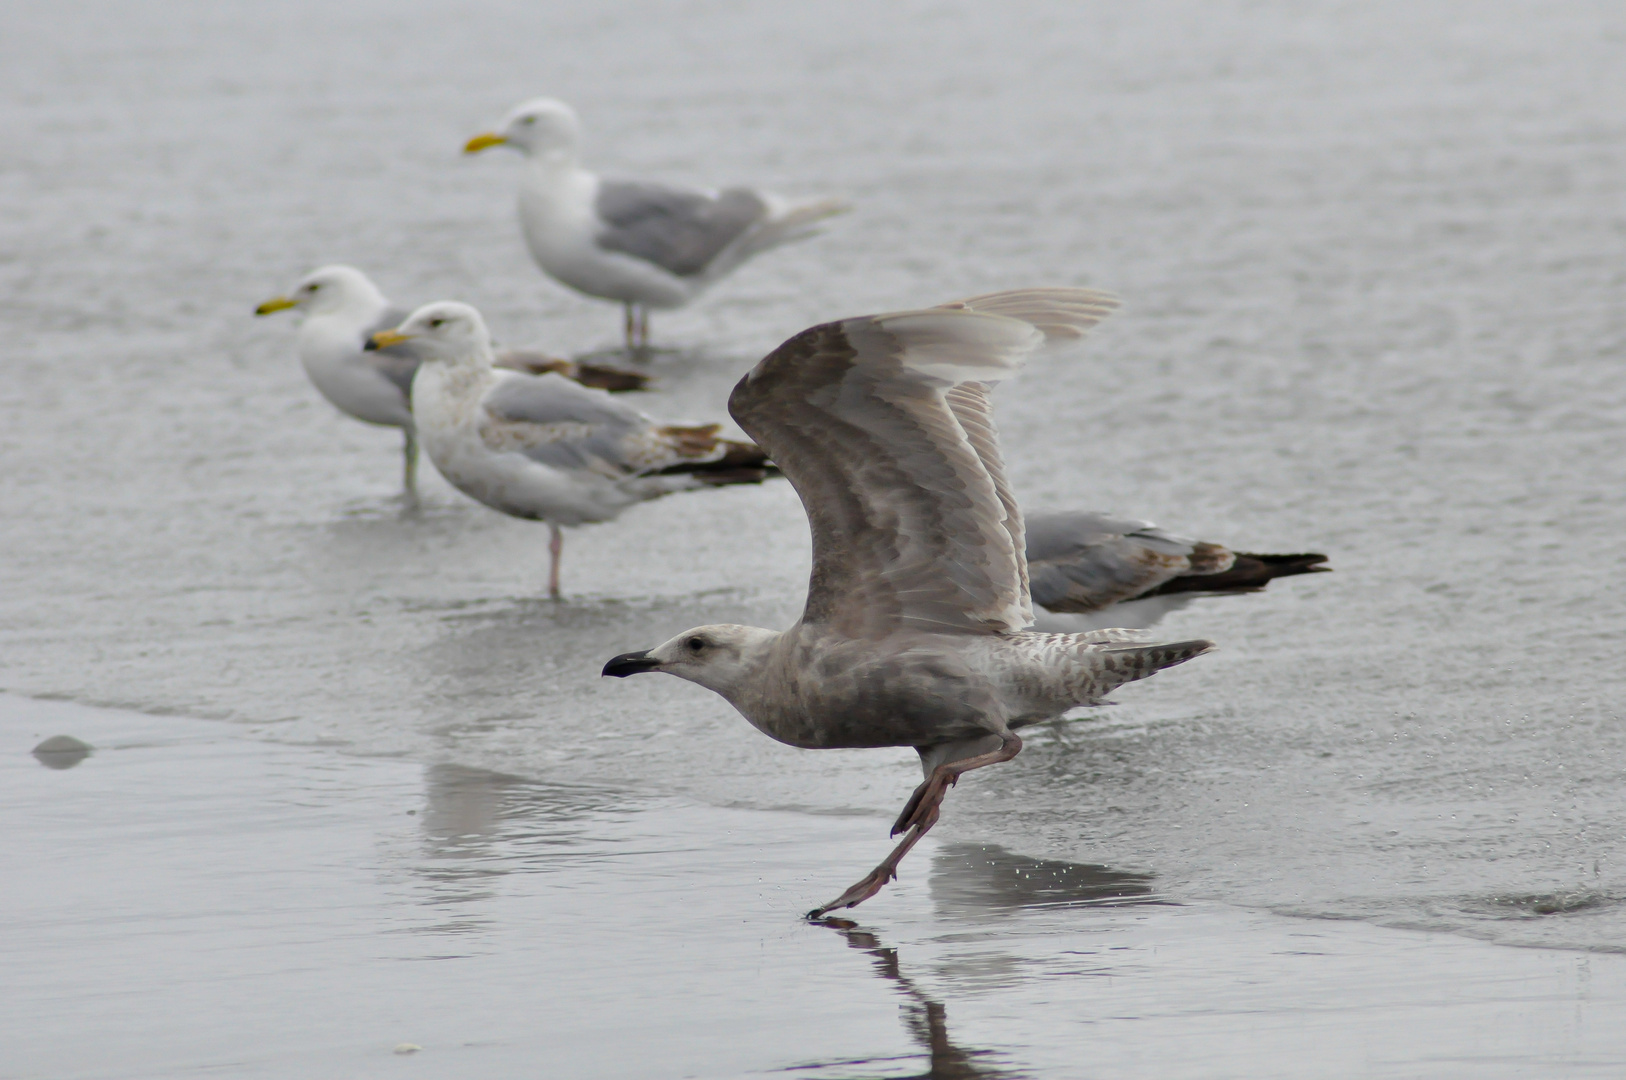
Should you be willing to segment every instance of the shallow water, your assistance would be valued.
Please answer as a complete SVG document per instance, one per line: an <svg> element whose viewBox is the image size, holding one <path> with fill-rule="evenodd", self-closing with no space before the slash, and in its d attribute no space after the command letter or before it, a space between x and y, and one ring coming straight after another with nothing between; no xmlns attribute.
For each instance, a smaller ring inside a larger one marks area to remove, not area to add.
<svg viewBox="0 0 1626 1080"><path fill-rule="evenodd" d="M927 840L874 919L808 924L795 917L802 895L830 890L832 872L875 835L869 819L721 808L593 786L550 783L456 765L428 765L251 741L226 725L0 697L0 810L7 820L0 856L21 868L6 901L7 1077L292 1076L810 1077L827 1080L885 1077L1214 1076L1616 1075L1626 1052L1626 956L1502 946L1349 922L1290 919L1209 902L1176 903L1148 876L1015 854L998 846ZM15 750L39 730L77 729L97 750L72 770L46 770Z"/></svg>
<svg viewBox="0 0 1626 1080"><path fill-rule="evenodd" d="M666 679L598 680L603 659L705 621L790 622L806 582L806 524L785 484L671 498L567 541L565 604L544 603L545 531L472 506L431 476L425 512L403 516L393 502L396 436L337 418L302 380L287 324L248 313L317 262L354 261L401 303L451 296L476 302L505 341L579 353L614 345L618 312L548 286L526 261L511 215L516 162L456 149L523 95L556 92L582 111L590 161L607 170L849 196L859 208L814 242L764 257L688 311L659 316L652 414L719 420L728 387L766 348L811 322L1032 283L1083 283L1120 291L1128 305L1078 353L1043 358L999 395L1007 457L1025 505L1117 509L1244 549L1328 551L1337 573L1279 583L1263 596L1198 603L1164 623L1171 636L1212 636L1224 651L1120 692L1119 705L1034 734L1019 760L960 784L918 873L934 883L984 848L1145 878L1179 908L1124 908L1089 930L1135 948L1134 918L1185 928L1189 962L1150 966L1138 992L1203 1001L1229 952L1269 953L1281 926L1337 938L1351 962L1305 969L1354 1002L1379 996L1397 969L1461 954L1515 982L1528 964L1598 965L1626 947L1626 731L1620 709L1626 617L1615 593L1626 532L1626 269L1622 268L1626 16L1613 3L1060 6L629 4L581 11L532 5L169 5L162 21L135 4L16 5L0 38L0 268L5 380L0 380L0 686L15 692L224 720L261 743L328 746L277 760L288 775L355 770L412 788L441 768L520 777L524 791L607 791L615 829L654 829L687 855L653 865L640 888L690 896L780 842L799 853L758 870L779 933L815 944L762 959L789 980L829 962L831 994L899 995L838 937L792 921L884 851L884 827L917 778L911 752L798 752L761 739L710 693ZM1085 999L1034 974L1005 1005L1032 1027L979 1029L970 1042L1023 1069L1060 1068L1036 1050ZM904 969L933 963L939 913L907 882L858 911ZM624 961L641 892L586 911L606 921L592 945ZM1002 956L1051 947L1001 923L987 947ZM530 954L494 930L484 946L521 980ZM171 796L207 804L216 788L174 766ZM1425 1038L1395 1037L1393 1068L1425 1070ZM1245 1072L1192 1059L1160 1061L1161 1075ZM704 929L712 952L758 948L721 925ZM1465 1010L1475 993L1445 980L1416 985ZM1257 1006L1295 1040L1302 1024L1277 998ZM696 1076L778 1066L699 1058ZM621 969L607 961L592 994L625 992ZM1151 1043L1125 1029L1115 1072ZM917 1045L893 1017L881 1026L900 1054ZM808 1029L791 1003L764 1031ZM1345 1030L1387 1021L1350 1005ZM1471 939L1591 954L1484 948ZM579 826L541 815L538 835Z"/></svg>

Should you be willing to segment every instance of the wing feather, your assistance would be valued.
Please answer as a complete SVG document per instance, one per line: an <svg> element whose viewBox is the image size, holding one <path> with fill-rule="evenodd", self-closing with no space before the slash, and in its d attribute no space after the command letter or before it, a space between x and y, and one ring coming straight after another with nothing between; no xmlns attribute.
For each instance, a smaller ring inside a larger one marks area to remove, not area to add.
<svg viewBox="0 0 1626 1080"><path fill-rule="evenodd" d="M1180 577L1209 574L1227 569L1235 557L1225 548L1176 536L1148 522L1086 511L1038 513L1030 518L1027 545L1033 602L1054 613L1089 613L1138 598Z"/></svg>
<svg viewBox="0 0 1626 1080"><path fill-rule="evenodd" d="M717 256L764 218L769 206L759 194L740 187L714 193L639 181L602 180L599 187L595 208L602 224L596 240L601 247L646 260L681 278L702 274Z"/></svg>
<svg viewBox="0 0 1626 1080"><path fill-rule="evenodd" d="M543 465L564 470L588 470L613 479L624 479L721 460L741 445L718 438L719 425L661 425L639 411L616 400L603 390L585 387L553 371L539 376L498 368L493 386L483 395L479 430L483 442L493 451L516 451Z"/></svg>
<svg viewBox="0 0 1626 1080"><path fill-rule="evenodd" d="M953 387L944 397L990 477L1004 513L1003 525L1010 538L1020 585L1018 610L1012 614L1022 627L1033 623L1030 592L1029 571L1026 555L1025 520L1007 478L992 417L990 386L984 383L967 382Z"/></svg>
<svg viewBox="0 0 1626 1080"><path fill-rule="evenodd" d="M499 369L495 383L483 396L480 436L489 449L519 452L541 464L564 470L586 469L615 479L642 471L630 451L641 433L653 430L653 423L641 413L610 398L606 392L588 389L554 372L537 376Z"/></svg>
<svg viewBox="0 0 1626 1080"><path fill-rule="evenodd" d="M790 480L803 500L812 529L814 564L804 622L829 623L850 636L883 636L903 627L944 632L993 633L1018 630L1030 622L1021 515L1004 473L988 402L988 385L1013 374L1023 359L1049 338L1076 336L1110 312L1099 294L1086 290L1030 290L982 297L938 308L845 320L806 330L775 350L734 388L730 411Z"/></svg>
<svg viewBox="0 0 1626 1080"><path fill-rule="evenodd" d="M1039 288L986 294L942 305L950 309L958 308L1021 320L1035 326L1049 339L1079 339L1122 305L1120 299L1112 293L1082 288Z"/></svg>

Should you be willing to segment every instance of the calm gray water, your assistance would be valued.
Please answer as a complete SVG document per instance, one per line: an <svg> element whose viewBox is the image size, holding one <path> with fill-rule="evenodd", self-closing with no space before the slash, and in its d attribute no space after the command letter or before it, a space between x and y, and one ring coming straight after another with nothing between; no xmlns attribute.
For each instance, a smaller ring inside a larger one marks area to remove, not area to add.
<svg viewBox="0 0 1626 1080"><path fill-rule="evenodd" d="M851 993L955 1012L980 953L944 947L923 890L994 849L1043 865L1107 867L1184 906L1188 962L1147 966L1123 983L1125 1017L1151 1001L1207 1001L1230 956L1303 932L1337 935L1362 961L1312 976L1368 1002L1459 947L1515 973L1534 944L1557 965L1615 965L1626 948L1626 618L1616 586L1626 551L1626 13L1614 2L1381 3L1357 4L484 4L86 4L13 4L0 35L0 364L0 687L18 693L221 721L260 743L327 747L279 759L284 784L323 768L449 770L601 793L604 803L536 818L535 830L594 829L601 813L683 855L628 874L704 923L699 880L765 897L771 911L703 932L712 951L741 958L775 935L811 935L838 960L764 948L794 995L752 1024L790 1033ZM338 418L302 379L288 321L252 319L252 306L327 260L361 265L398 301L471 300L504 341L582 354L617 342L619 312L552 287L527 261L513 219L514 159L459 156L462 141L535 92L567 97L582 112L589 162L606 171L850 197L859 208L814 242L763 257L689 311L658 316L654 415L719 420L728 387L769 347L811 322L1026 284L1079 283L1118 290L1128 306L1079 352L1043 358L1000 393L999 414L1016 487L1027 506L1112 508L1244 549L1327 551L1338 572L1179 612L1165 629L1217 639L1224 651L1119 693L1120 705L1034 735L1020 759L960 784L910 883L858 910L874 948L793 921L885 851L884 828L918 776L910 751L802 753L762 739L712 694L667 678L601 682L602 660L702 621L790 622L806 582L806 523L785 484L672 498L566 541L566 603L544 602L546 530L484 511L431 477L422 515L394 505L396 435ZM1000 1006L1027 1026L987 1025L971 1044L1036 1075L1086 1075L1079 1032L1051 1048L1085 990L1035 961ZM641 888L612 889L600 866L569 910L627 933L574 926L581 955L637 955ZM1250 1057L1136 1058L1162 1043L1151 1024L1120 1034L1101 1074L1243 1075ZM1064 956L1071 932L1145 942L1113 919L1074 929L1049 911L1044 932L993 934L991 955ZM1253 1057L1307 1076L1290 1016L1276 998L1250 1033ZM836 1039L826 1052L693 1060L686 1075L733 1075L843 1058ZM879 948L925 968L916 998L870 970ZM1393 1075L1430 1075L1422 1028L1396 1034ZM156 790L203 805L219 781L174 766ZM606 960L588 996L626 994L633 969ZM1626 981L1611 973L1599 1010L1626 1022ZM1352 1046L1385 1021L1351 1007L1342 1029ZM487 952L514 944L515 926L492 913ZM15 1074L64 1075L48 1054Z"/></svg>

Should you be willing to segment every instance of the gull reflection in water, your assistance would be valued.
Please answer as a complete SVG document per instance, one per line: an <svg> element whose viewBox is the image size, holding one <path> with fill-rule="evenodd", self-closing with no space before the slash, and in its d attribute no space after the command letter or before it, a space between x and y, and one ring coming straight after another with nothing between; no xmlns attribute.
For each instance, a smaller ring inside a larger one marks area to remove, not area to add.
<svg viewBox="0 0 1626 1080"><path fill-rule="evenodd" d="M557 872L590 855L595 820L627 810L628 799L597 789L542 783L487 770L440 763L426 768L426 800L421 822L423 849L412 870L431 890L424 903L441 914L440 920L418 929L432 933L465 933L486 928L490 921L480 914L484 902L492 899L496 880L515 872Z"/></svg>
<svg viewBox="0 0 1626 1080"><path fill-rule="evenodd" d="M482 769L440 763L426 768L426 802L422 826L429 855L450 861L499 857L507 864L503 870L552 868L559 857L582 845L593 833L589 820L607 814L628 814L639 808L626 794L587 787L542 782Z"/></svg>
<svg viewBox="0 0 1626 1080"><path fill-rule="evenodd" d="M1016 855L997 845L945 844L935 854L928 886L935 906L941 914L959 917L1006 914L1015 909L1057 909L1077 907L1108 907L1165 902L1154 892L1152 875L1118 870L1095 864L1084 864Z"/></svg>
<svg viewBox="0 0 1626 1080"><path fill-rule="evenodd" d="M1113 870L1104 866L1018 856L996 845L950 844L937 849L928 885L938 916L960 919L994 915L1006 917L1024 908L1048 910L1163 903L1153 889L1151 875ZM840 933L848 945L872 957L875 974L895 987L905 999L903 1018L906 1031L925 1053L927 1069L912 1075L912 1080L1017 1080L1030 1074L1000 1062L1008 1056L997 1050L967 1048L956 1044L950 1036L947 1007L905 973L898 950L885 945L875 933L850 920L831 917L816 922ZM986 976L990 958L985 953L977 958L978 972L965 972L974 979ZM835 1078L829 1064L811 1067L817 1076ZM1003 967L1020 976L1020 962L1010 957ZM879 1062L841 1062L836 1068L873 1065Z"/></svg>

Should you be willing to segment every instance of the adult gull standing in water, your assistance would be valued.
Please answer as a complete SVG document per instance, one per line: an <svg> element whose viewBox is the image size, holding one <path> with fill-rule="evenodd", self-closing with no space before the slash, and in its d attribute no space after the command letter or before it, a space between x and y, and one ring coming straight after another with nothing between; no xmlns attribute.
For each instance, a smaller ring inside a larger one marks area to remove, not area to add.
<svg viewBox="0 0 1626 1080"><path fill-rule="evenodd" d="M273 297L258 305L255 314L263 316L291 309L305 314L297 335L298 356L309 380L330 403L346 414L367 423L397 427L403 430L403 491L408 501L415 502L418 449L409 395L419 359L408 353L371 351L364 348L373 333L398 326L410 312L390 302L366 273L352 266L337 264L318 268L301 279L288 294ZM497 365L537 374L550 369L584 384L614 390L639 389L647 382L647 375L604 366L571 362L528 351L511 350L494 354Z"/></svg>
<svg viewBox="0 0 1626 1080"><path fill-rule="evenodd" d="M626 345L630 351L648 346L648 310L677 308L691 302L702 290L759 252L815 234L818 223L849 208L844 201L829 198L795 201L741 187L710 191L641 180L602 179L579 165L578 156L579 123L571 107L551 98L535 98L514 107L497 131L473 136L463 148L469 155L500 144L520 151L529 159L519 193L519 219L531 256L545 273L577 291L624 304Z"/></svg>
<svg viewBox="0 0 1626 1080"><path fill-rule="evenodd" d="M548 523L550 530L549 596L559 598L563 527L610 521L634 504L676 492L740 483L759 483L773 471L761 450L752 444L719 438L720 424L690 425L660 424L602 391L584 387L556 373L533 375L494 367L490 338L480 312L465 303L439 302L421 307L396 328L373 334L367 350L402 350L416 355L422 363L412 387L412 406L422 444L444 478L471 498L511 516Z"/></svg>
<svg viewBox="0 0 1626 1080"><path fill-rule="evenodd" d="M255 314L262 316L285 310L297 310L306 314L297 334L298 356L309 380L330 403L349 416L368 423L399 428L403 431L403 489L406 499L415 502L418 449L409 397L417 362L411 357L363 352L367 338L376 331L397 325L407 313L394 307L364 273L349 265L327 265L305 275L289 294L276 296L258 305Z"/></svg>
<svg viewBox="0 0 1626 1080"><path fill-rule="evenodd" d="M993 294L930 309L849 319L804 330L760 362L733 390L729 411L784 472L802 499L812 531L813 566L804 614L787 632L731 624L695 627L650 650L614 656L602 671L611 677L661 670L721 694L758 729L781 742L804 748L914 746L925 776L893 826L904 838L875 870L811 916L859 904L891 881L902 858L936 822L945 792L965 772L1012 759L1023 747L1017 729L1101 702L1112 689L1213 649L1208 640L1148 644L1133 630L1053 635L1025 630L1032 621L1022 515L1005 477L991 415L989 390L1048 340L1078 338L1112 309L1109 296L1085 289L1036 289Z"/></svg>

